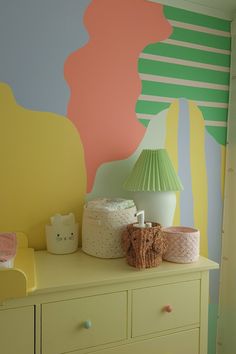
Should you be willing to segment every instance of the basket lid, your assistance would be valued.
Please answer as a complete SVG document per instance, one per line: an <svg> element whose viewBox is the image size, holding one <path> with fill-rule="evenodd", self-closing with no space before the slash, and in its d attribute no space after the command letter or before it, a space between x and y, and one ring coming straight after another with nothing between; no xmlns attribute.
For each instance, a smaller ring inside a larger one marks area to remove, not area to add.
<svg viewBox="0 0 236 354"><path fill-rule="evenodd" d="M132 200L121 198L98 198L100 199L95 199L87 202L85 206L85 207L89 209L93 209L101 211L114 211L127 209L135 206L134 201Z"/></svg>

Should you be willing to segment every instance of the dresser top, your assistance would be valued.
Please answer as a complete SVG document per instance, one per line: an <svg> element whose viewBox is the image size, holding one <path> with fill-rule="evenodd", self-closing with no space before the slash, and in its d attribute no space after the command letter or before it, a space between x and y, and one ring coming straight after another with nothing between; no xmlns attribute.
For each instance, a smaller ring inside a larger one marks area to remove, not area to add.
<svg viewBox="0 0 236 354"><path fill-rule="evenodd" d="M123 282L135 281L176 275L207 270L215 269L219 268L218 264L201 256L198 262L187 264L179 264L168 262L164 262L159 266L154 268L139 270L128 265L125 258L113 259L102 259L87 255L81 249L75 253L67 255L53 255L45 251L35 251L37 282L37 288L33 294L40 294L55 291L86 288L101 285L108 285Z"/></svg>

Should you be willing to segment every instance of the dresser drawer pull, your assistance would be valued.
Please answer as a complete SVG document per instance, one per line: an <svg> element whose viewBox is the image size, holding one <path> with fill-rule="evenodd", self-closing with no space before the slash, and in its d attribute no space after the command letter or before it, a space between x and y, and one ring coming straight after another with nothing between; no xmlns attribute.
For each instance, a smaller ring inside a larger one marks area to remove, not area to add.
<svg viewBox="0 0 236 354"><path fill-rule="evenodd" d="M163 312L171 313L173 310L172 306L168 304L169 305L165 305L163 309Z"/></svg>
<svg viewBox="0 0 236 354"><path fill-rule="evenodd" d="M92 327L92 322L90 320L86 320L83 325L84 328L89 329Z"/></svg>

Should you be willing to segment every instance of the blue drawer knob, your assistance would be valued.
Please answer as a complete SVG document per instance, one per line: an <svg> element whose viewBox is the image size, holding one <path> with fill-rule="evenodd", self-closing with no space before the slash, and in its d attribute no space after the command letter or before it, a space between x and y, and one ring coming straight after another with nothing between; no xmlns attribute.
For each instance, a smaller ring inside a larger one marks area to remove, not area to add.
<svg viewBox="0 0 236 354"><path fill-rule="evenodd" d="M92 322L90 320L86 320L84 323L84 328L89 329L92 327Z"/></svg>

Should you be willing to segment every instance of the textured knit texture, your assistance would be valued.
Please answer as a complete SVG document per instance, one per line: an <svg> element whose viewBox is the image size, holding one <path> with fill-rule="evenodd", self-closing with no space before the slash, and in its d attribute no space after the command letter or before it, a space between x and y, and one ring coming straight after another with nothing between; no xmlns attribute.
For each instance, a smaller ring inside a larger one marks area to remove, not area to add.
<svg viewBox="0 0 236 354"><path fill-rule="evenodd" d="M165 245L164 240L161 233L161 225L157 223L152 223L152 227L140 228L133 226L136 224L131 224L127 226L126 230L122 233L122 246L125 252L127 261L129 265L133 266L140 269L145 268L155 267L159 265L162 261L162 255L165 250Z"/></svg>
<svg viewBox="0 0 236 354"><path fill-rule="evenodd" d="M188 227L180 226L176 226L174 227L165 228L162 230L162 234L165 240L167 247L165 254L163 255L163 259L173 262L178 263L188 263L195 262L199 259L200 237L200 231L196 229Z"/></svg>

